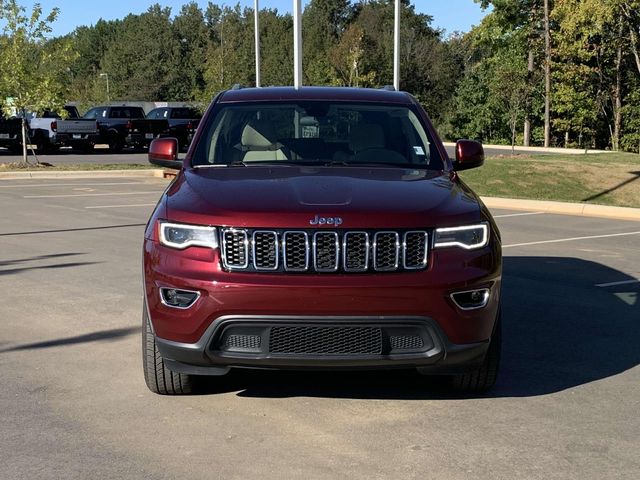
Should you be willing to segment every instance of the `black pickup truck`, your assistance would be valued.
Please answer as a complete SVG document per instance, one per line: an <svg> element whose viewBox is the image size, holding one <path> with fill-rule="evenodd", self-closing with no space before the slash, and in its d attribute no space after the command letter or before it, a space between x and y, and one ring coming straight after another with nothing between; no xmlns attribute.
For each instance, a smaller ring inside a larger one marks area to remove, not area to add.
<svg viewBox="0 0 640 480"><path fill-rule="evenodd" d="M161 107L150 111L147 115L147 119L163 119L169 122L169 136L177 138L179 143L179 147L182 151L188 149L194 134L202 116L196 109L188 107Z"/></svg>
<svg viewBox="0 0 640 480"><path fill-rule="evenodd" d="M9 118L11 119L4 118L0 113L0 146L8 149L12 153L18 153L22 148L22 135L21 128L22 120L19 118Z"/></svg>
<svg viewBox="0 0 640 480"><path fill-rule="evenodd" d="M130 106L101 106L90 109L81 119L63 120L56 122L55 126L58 140L65 145L86 151L91 151L96 144L107 144L111 152L119 152L125 147L132 147L141 148L148 147L151 141L156 138L169 135L169 123L165 120L159 120L146 119L144 110L140 107Z"/></svg>

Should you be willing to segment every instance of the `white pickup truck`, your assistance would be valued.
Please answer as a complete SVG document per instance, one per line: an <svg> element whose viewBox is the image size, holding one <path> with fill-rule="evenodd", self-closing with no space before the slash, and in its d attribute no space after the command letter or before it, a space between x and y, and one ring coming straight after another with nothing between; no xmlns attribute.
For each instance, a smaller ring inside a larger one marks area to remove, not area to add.
<svg viewBox="0 0 640 480"><path fill-rule="evenodd" d="M31 143L35 145L39 153L50 153L58 150L62 144L58 140L56 130L52 127L52 123L62 119L58 113L50 111L45 111L41 116L31 112L27 117L29 124L29 132ZM72 105L65 105L64 109L68 114L68 119L76 119L80 117L77 108Z"/></svg>

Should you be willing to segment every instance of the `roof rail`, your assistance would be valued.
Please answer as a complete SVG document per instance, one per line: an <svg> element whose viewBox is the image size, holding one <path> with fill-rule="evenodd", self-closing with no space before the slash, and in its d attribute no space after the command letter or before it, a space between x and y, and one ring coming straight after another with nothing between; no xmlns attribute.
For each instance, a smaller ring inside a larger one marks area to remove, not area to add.
<svg viewBox="0 0 640 480"><path fill-rule="evenodd" d="M388 91L396 91L395 87L392 85L385 85L381 87L380 88L380 89Z"/></svg>
<svg viewBox="0 0 640 480"><path fill-rule="evenodd" d="M238 90L243 89L243 86L241 84L237 83L235 84L231 87L231 90Z"/></svg>

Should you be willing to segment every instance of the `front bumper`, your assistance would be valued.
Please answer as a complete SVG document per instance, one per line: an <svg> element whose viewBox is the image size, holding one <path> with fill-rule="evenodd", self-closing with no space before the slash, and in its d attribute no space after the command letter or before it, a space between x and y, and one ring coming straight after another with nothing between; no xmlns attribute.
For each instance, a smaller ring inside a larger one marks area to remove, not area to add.
<svg viewBox="0 0 640 480"><path fill-rule="evenodd" d="M210 375L223 375L232 367L274 369L349 369L417 368L426 373L456 373L479 367L488 349L488 341L462 345L451 344L433 319L426 317L322 317L241 315L220 318L210 326L199 341L191 344L171 341L156 337L157 346L168 368L179 373ZM287 331L292 334L281 334Z"/></svg>
<svg viewBox="0 0 640 480"><path fill-rule="evenodd" d="M456 249L444 249L430 252L429 268L423 271L387 273L345 274L294 274L229 272L222 270L218 250L194 247L178 251L163 246L148 238L144 244L144 276L147 305L159 350L171 370L193 374L223 374L231 367L268 368L400 368L417 367L431 373L451 373L476 367L484 358L493 330L500 302L501 260L499 244L493 243L483 249L461 253ZM345 355L309 353L290 354L272 351L270 345L272 329L284 325L306 327L369 327L379 329L383 340L380 351ZM486 287L491 292L485 307L468 311L458 308L451 298L451 293ZM190 308L182 310L162 304L160 288L173 288L197 291L200 297ZM244 329L237 334L260 337L260 349L249 351L224 349L224 339L231 327ZM424 348L408 351L395 351L389 347L389 338L397 333L397 328L422 337Z"/></svg>

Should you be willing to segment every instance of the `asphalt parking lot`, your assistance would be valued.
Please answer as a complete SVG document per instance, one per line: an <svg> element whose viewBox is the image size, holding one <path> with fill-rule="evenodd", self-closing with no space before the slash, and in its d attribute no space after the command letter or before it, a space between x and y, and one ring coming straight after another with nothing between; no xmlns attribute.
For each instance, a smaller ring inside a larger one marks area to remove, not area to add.
<svg viewBox="0 0 640 480"><path fill-rule="evenodd" d="M38 155L39 161L48 163L57 166L84 164L93 164L97 165L114 164L148 164L147 155L147 151L137 150L127 150L122 153L116 154L111 153L106 146L96 146L95 150L89 155L77 152L69 148L63 148L54 154L48 154ZM0 163L16 163L22 161L22 155L14 155L5 149L0 148ZM30 161L34 162L33 152L29 151Z"/></svg>
<svg viewBox="0 0 640 480"><path fill-rule="evenodd" d="M119 177L102 179L0 180L0 343L0 479L96 478L185 479L305 478L526 479L640 479L640 223L502 210L493 211L502 231L505 257L503 367L495 390L477 398L452 398L436 380L427 380L411 372L355 373L238 372L213 384L205 395L179 398L155 396L148 391L142 378L139 329L141 308L141 243L144 223L167 182L160 179Z"/></svg>

